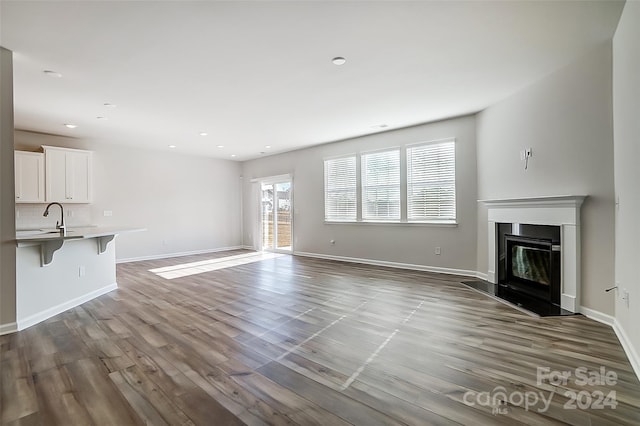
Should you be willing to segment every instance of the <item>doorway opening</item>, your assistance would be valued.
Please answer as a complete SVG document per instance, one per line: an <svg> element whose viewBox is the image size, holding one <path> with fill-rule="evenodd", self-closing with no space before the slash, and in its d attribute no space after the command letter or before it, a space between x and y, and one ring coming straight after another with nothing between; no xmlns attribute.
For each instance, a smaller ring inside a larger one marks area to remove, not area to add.
<svg viewBox="0 0 640 426"><path fill-rule="evenodd" d="M261 182L261 232L262 250L292 253L293 239L292 212L293 207L292 198L292 184L291 180L286 180L277 182L269 181Z"/></svg>

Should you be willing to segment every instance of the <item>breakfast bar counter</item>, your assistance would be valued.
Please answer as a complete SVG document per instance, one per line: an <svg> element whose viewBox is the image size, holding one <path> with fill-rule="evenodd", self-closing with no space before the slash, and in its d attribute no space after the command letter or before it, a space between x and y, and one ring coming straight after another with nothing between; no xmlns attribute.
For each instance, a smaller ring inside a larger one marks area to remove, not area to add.
<svg viewBox="0 0 640 426"><path fill-rule="evenodd" d="M101 295L117 289L116 275L115 236L142 230L133 228L92 226L77 228L68 228L64 235L58 230L40 230L18 231L16 235L16 286L17 328L20 330L68 310Z"/></svg>
<svg viewBox="0 0 640 426"><path fill-rule="evenodd" d="M82 239L96 239L97 245L97 254L101 254L106 251L108 243L114 240L115 236L119 234L131 232L143 231L145 229L135 228L111 227L90 226L86 227L69 228L63 233L59 230L48 230L44 229L36 230L17 231L16 236L16 242L18 247L23 247L36 245L40 245L41 259L41 266L47 266L52 262L54 253L62 247L66 241Z"/></svg>

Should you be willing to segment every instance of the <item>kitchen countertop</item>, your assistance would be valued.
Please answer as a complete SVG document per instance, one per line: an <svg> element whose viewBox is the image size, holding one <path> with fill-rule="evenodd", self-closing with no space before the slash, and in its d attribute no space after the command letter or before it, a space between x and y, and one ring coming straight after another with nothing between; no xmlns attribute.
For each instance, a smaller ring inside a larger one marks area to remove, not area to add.
<svg viewBox="0 0 640 426"><path fill-rule="evenodd" d="M89 239L95 239L98 248L97 255L104 254L107 249L108 244L112 242L117 234L140 231L146 230L142 228L108 227L95 226L84 227L68 228L65 236L62 236L59 230L51 229L47 229L24 231L16 231L16 243L17 247L28 247L39 246L41 260L39 265L42 267L51 264L55 252L62 248L66 241L79 241Z"/></svg>
<svg viewBox="0 0 640 426"><path fill-rule="evenodd" d="M62 236L58 230L52 229L48 229L21 231L16 231L16 243L37 242L42 242L58 240L64 241L78 239L96 238L130 232L144 231L144 228L109 227L95 226L90 226L86 227L68 228L66 235Z"/></svg>

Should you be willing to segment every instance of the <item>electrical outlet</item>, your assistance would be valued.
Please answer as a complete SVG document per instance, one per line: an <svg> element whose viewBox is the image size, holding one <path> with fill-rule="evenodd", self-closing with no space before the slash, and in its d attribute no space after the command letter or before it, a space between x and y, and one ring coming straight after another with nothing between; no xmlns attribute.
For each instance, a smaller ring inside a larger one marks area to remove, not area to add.
<svg viewBox="0 0 640 426"><path fill-rule="evenodd" d="M532 148L530 147L528 148L526 148L525 153L525 158L531 158L532 156Z"/></svg>
<svg viewBox="0 0 640 426"><path fill-rule="evenodd" d="M104 210L103 212L103 216L106 217L111 217L113 214L114 213L110 210Z"/></svg>
<svg viewBox="0 0 640 426"><path fill-rule="evenodd" d="M437 255L441 255L441 247L435 247L435 254Z"/></svg>

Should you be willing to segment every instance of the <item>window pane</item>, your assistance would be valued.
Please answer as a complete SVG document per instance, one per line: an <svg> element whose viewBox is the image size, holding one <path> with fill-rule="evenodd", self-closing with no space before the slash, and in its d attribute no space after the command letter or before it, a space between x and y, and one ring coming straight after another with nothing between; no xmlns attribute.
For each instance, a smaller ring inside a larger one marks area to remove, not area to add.
<svg viewBox="0 0 640 426"><path fill-rule="evenodd" d="M407 212L409 220L456 220L455 167L455 141L444 142L434 143L407 148Z"/></svg>
<svg viewBox="0 0 640 426"><path fill-rule="evenodd" d="M327 160L324 163L325 168L325 220L330 221L355 221L357 217L357 205L356 201L357 197L356 166L356 156Z"/></svg>
<svg viewBox="0 0 640 426"><path fill-rule="evenodd" d="M363 219L368 220L400 220L400 150L386 151L362 155L362 209Z"/></svg>

